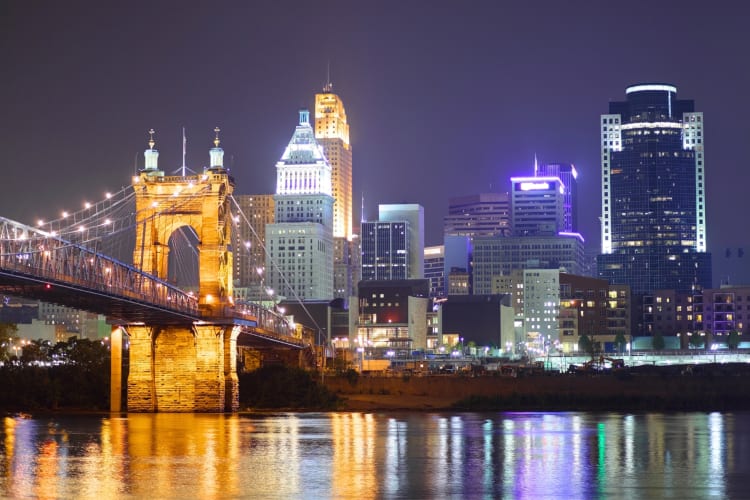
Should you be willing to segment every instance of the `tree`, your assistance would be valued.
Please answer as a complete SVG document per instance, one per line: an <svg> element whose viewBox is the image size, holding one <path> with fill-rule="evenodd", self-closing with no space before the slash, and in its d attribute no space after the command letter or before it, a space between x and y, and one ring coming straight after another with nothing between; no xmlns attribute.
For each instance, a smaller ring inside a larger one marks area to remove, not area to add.
<svg viewBox="0 0 750 500"><path fill-rule="evenodd" d="M727 345L729 349L734 350L738 348L740 341L740 334L737 330L733 330L728 333L727 339Z"/></svg>
<svg viewBox="0 0 750 500"><path fill-rule="evenodd" d="M693 334L689 336L689 343L691 347L696 348L701 348L704 344L705 340L705 336L700 335L696 333L693 333Z"/></svg>
<svg viewBox="0 0 750 500"><path fill-rule="evenodd" d="M658 351L664 349L665 345L664 337L663 336L661 332L655 332L652 337L652 347L653 349Z"/></svg>
<svg viewBox="0 0 750 500"><path fill-rule="evenodd" d="M9 358L8 353L8 349L12 340L15 336L18 330L16 324L4 323L0 323L0 361L4 361Z"/></svg>
<svg viewBox="0 0 750 500"><path fill-rule="evenodd" d="M578 345L579 351L587 353L593 355L593 344L587 335L584 334L579 337Z"/></svg>
<svg viewBox="0 0 750 500"><path fill-rule="evenodd" d="M617 351L620 352L624 352L627 341L624 333L620 331L615 336L614 341L617 347Z"/></svg>
<svg viewBox="0 0 750 500"><path fill-rule="evenodd" d="M36 362L47 362L51 361L49 351L51 347L49 341L40 340L36 340L29 343L22 348L21 361L24 364L28 364Z"/></svg>

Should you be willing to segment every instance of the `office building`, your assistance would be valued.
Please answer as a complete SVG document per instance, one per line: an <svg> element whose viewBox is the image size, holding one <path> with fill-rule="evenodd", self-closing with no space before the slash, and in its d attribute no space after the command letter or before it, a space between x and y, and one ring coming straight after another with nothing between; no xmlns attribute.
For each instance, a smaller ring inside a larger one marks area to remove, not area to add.
<svg viewBox="0 0 750 500"><path fill-rule="evenodd" d="M444 217L444 247L445 257L444 276L446 287L450 282L449 274L453 273L454 293L465 285L464 293L470 294L472 278L471 257L472 239L480 237L494 237L509 236L511 231L510 198L508 193L481 193L479 194L449 198L448 215ZM465 281L460 273L467 273L468 281Z"/></svg>
<svg viewBox="0 0 750 500"><path fill-rule="evenodd" d="M449 198L448 215L444 217L444 236L489 237L510 235L510 202L508 193L482 193L474 195Z"/></svg>
<svg viewBox="0 0 750 500"><path fill-rule="evenodd" d="M523 274L523 314L525 339L530 353L538 354L545 353L556 346L558 338L558 324L560 293L560 271L556 269L524 269Z"/></svg>
<svg viewBox="0 0 750 500"><path fill-rule="evenodd" d="M609 285L606 280L560 272L560 316L559 323L560 333L559 337L560 347L564 352L574 352L578 350L580 337L584 335L597 347L596 351L603 350L606 344L614 341L613 332L608 329ZM617 303L613 305L615 309L623 305Z"/></svg>
<svg viewBox="0 0 750 500"><path fill-rule="evenodd" d="M513 270L530 268L547 269L556 269L573 274L582 274L584 253L583 248L584 241L580 235L574 233L551 236L529 236L490 238L478 238L474 239L473 258L473 294L493 294L493 280L498 276L509 276Z"/></svg>
<svg viewBox="0 0 750 500"><path fill-rule="evenodd" d="M431 309L431 301L428 296L429 292L429 282L425 279L413 280L384 280L363 281L359 283L358 300L356 304L351 304L351 310L357 319L356 328L356 338L353 339L354 345L364 349L378 351L384 356L389 349L400 349L407 353L412 349L426 349L428 333L428 313Z"/></svg>
<svg viewBox="0 0 750 500"><path fill-rule="evenodd" d="M430 286L430 291L429 296L433 298L445 296L445 275L444 271L445 255L445 247L441 245L437 246L425 247L424 252L424 277L429 280Z"/></svg>
<svg viewBox="0 0 750 500"><path fill-rule="evenodd" d="M555 269L539 269L528 268L514 270L510 274L493 277L493 294L508 294L511 298L511 303L518 324L523 325L523 342L535 350L555 350L570 353L578 351L581 336L586 335L597 347L608 352L618 351L615 341L620 333L625 342L630 342L630 294L626 285L608 285L606 280L560 272ZM560 286L555 289L556 281Z"/></svg>
<svg viewBox="0 0 750 500"><path fill-rule="evenodd" d="M446 294L449 281L450 273L464 272L469 273L469 281L471 284L472 278L472 260L473 248L472 243L473 237L466 235L445 235L444 236L444 267L443 271L444 275L446 290Z"/></svg>
<svg viewBox="0 0 750 500"><path fill-rule="evenodd" d="M551 163L539 164L535 163L534 177L552 177L559 178L564 186L563 201L563 226L560 231L569 232L578 232L577 210L578 200L577 201L578 193L577 183L578 173L574 165L566 163Z"/></svg>
<svg viewBox="0 0 750 500"><path fill-rule="evenodd" d="M333 218L333 235L337 238L344 238L351 240L353 233L353 195L352 152L349 135L349 125L344 105L340 97L332 92L332 85L330 81L324 88L323 92L315 95L315 137L331 167L332 196L334 197Z"/></svg>
<svg viewBox="0 0 750 500"><path fill-rule="evenodd" d="M466 295L472 295L471 276L468 270L461 268L452 268L448 274L446 280L448 290L447 294L451 296Z"/></svg>
<svg viewBox="0 0 750 500"><path fill-rule="evenodd" d="M276 164L277 186L274 198L275 212L275 222L266 226L266 282L271 295L301 300L329 300L333 298L333 200L331 182L331 169L321 147L316 141L307 109L299 111L299 122L290 141L281 158Z"/></svg>
<svg viewBox="0 0 750 500"><path fill-rule="evenodd" d="M360 279L361 266L360 257L361 248L359 238L355 235L351 240L339 237L334 237L334 298L339 298L348 301L350 297L356 295L356 285Z"/></svg>
<svg viewBox="0 0 750 500"><path fill-rule="evenodd" d="M602 253L597 260L598 276L616 284L628 284L634 295L648 294L655 290L668 289L684 292L711 286L711 255L707 253L706 232L706 205L703 113L695 111L693 100L678 100L676 87L665 84L639 84L626 88L626 101L609 102L609 113L601 116L602 207L601 214L601 233Z"/></svg>
<svg viewBox="0 0 750 500"><path fill-rule="evenodd" d="M332 84L328 82L321 93L315 94L315 136L323 151L331 167L332 193L334 198L333 215L334 259L334 297L348 300L352 295L356 295L356 285L359 280L359 245L353 232L353 185L352 152L349 133L349 125L344 105L340 97L332 91Z"/></svg>
<svg viewBox="0 0 750 500"><path fill-rule="evenodd" d="M382 279L420 279L424 277L424 208L417 204L380 204L378 222L363 222L361 231L362 265L361 280ZM394 266L394 270L388 270L387 266Z"/></svg>
<svg viewBox="0 0 750 500"><path fill-rule="evenodd" d="M235 297L241 295L244 300L264 300L263 291L265 267L265 226L274 222L274 201L272 193L259 195L235 195L234 198L237 203L239 212L235 220L233 235L234 248L233 253L234 263L233 268Z"/></svg>
<svg viewBox="0 0 750 500"><path fill-rule="evenodd" d="M411 274L411 261L409 257L411 250L411 241L408 236L409 228L409 221L389 222L379 222L362 222L361 226L362 236L361 279L365 281L374 280L401 280L408 279Z"/></svg>
<svg viewBox="0 0 750 500"><path fill-rule="evenodd" d="M473 296L449 296L441 305L439 310L440 326L440 334L445 344L452 345L460 344L464 346L474 343L484 353L484 348L492 349L497 356L498 349L506 354L511 354L523 339L517 335L514 326L514 316L509 295L475 295Z"/></svg>
<svg viewBox="0 0 750 500"><path fill-rule="evenodd" d="M564 198L565 188L561 180L557 177L514 177L510 179L512 184L511 205L512 232L514 236L532 236L555 235L564 231Z"/></svg>

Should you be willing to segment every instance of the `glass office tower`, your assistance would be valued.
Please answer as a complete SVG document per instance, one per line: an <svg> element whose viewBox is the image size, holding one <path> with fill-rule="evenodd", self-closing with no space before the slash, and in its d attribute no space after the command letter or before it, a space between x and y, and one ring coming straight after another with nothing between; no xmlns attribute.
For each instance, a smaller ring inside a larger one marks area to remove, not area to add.
<svg viewBox="0 0 750 500"><path fill-rule="evenodd" d="M602 253L597 260L598 274L612 283L630 285L633 294L647 294L658 289L685 291L711 287L711 256L706 251L706 213L703 114L695 111L693 100L677 100L675 86L664 84L639 84L626 88L626 101L609 103L609 113L601 116L602 205L601 226Z"/></svg>

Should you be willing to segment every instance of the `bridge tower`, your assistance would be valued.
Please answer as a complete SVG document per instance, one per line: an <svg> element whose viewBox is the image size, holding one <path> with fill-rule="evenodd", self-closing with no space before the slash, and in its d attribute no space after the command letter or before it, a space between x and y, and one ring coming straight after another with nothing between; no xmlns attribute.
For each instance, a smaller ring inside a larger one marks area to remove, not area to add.
<svg viewBox="0 0 750 500"><path fill-rule="evenodd" d="M130 337L130 357L127 405L129 411L220 411L232 411L238 409L238 382L236 370L236 340L239 330L232 322L232 276L230 196L235 183L223 165L223 154L217 128L213 147L210 151L210 166L200 174L175 176L166 176L158 167L158 151L154 148L153 129L145 155L145 168L132 180L135 192L137 231L133 265L164 280L168 279L169 239L175 231L184 226L190 226L198 236L199 282L198 298L201 319L177 325L136 324L124 326Z"/></svg>
<svg viewBox="0 0 750 500"><path fill-rule="evenodd" d="M169 239L176 230L184 226L191 226L199 238L199 302L203 317L222 317L226 315L225 307L232 304L232 260L229 248L231 241L230 199L234 186L234 180L223 166L223 150L219 148L218 127L216 131L215 147L210 150L211 167L199 175L167 176L157 167L158 151L153 148L155 143L152 136L149 142L150 149L145 151L145 168L133 180L136 204L136 241L133 261L135 266L164 280L168 278Z"/></svg>

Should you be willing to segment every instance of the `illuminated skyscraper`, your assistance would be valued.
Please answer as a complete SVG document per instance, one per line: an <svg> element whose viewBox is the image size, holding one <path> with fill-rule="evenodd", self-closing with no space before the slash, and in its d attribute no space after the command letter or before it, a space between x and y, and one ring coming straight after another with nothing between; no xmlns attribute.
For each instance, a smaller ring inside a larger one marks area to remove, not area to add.
<svg viewBox="0 0 750 500"><path fill-rule="evenodd" d="M664 84L639 84L626 88L626 101L610 102L608 114L601 115L602 195L601 231L602 253L597 259L598 274L612 283L630 285L633 294L644 294L659 289L671 289L686 292L698 287L709 288L711 284L711 256L706 251L706 212L703 113L695 111L693 100L676 100L676 87Z"/></svg>
<svg viewBox="0 0 750 500"><path fill-rule="evenodd" d="M349 139L349 127L344 106L340 97L332 92L332 84L328 82L321 93L315 95L315 135L331 167L332 185L332 194L334 198L333 215L334 259L334 297L346 299L356 294L359 275L358 243L353 240L353 201L352 151Z"/></svg>
<svg viewBox="0 0 750 500"><path fill-rule="evenodd" d="M411 240L409 236L410 228L409 221L390 221L362 222L362 269L361 276L363 281L380 280L403 280L409 278L411 272L409 255L411 251Z"/></svg>
<svg viewBox="0 0 750 500"><path fill-rule="evenodd" d="M424 277L424 208L418 204L379 204L379 221L384 222L408 221L407 234L410 241L409 243L410 251L408 252L409 266L408 279L420 279Z"/></svg>
<svg viewBox="0 0 750 500"><path fill-rule="evenodd" d="M353 234L352 226L353 212L352 150L349 139L349 127L343 103L339 96L331 92L332 86L329 82L325 87L324 92L315 95L315 136L318 142L323 147L323 152L331 167L332 189L332 194L334 198L333 233L334 237L344 237L350 240Z"/></svg>
<svg viewBox="0 0 750 500"><path fill-rule="evenodd" d="M537 177L556 177L560 179L565 189L563 196L564 202L564 222L562 231L570 233L574 233L578 232L577 216L577 206L578 202L577 197L577 180L578 174L574 165L565 163L548 163L539 165L535 164L535 171L534 175Z"/></svg>
<svg viewBox="0 0 750 500"><path fill-rule="evenodd" d="M512 177L511 215L513 232L514 236L527 236L556 235L564 230L564 198L565 188L561 180L557 177Z"/></svg>
<svg viewBox="0 0 750 500"><path fill-rule="evenodd" d="M283 155L276 165L277 173L277 189L274 197L275 209L275 223L266 225L266 281L270 295L306 300L329 300L333 298L333 240L332 229L334 200L331 194L331 168L314 136L313 130L309 122L309 111L304 109L299 112L299 123Z"/></svg>
<svg viewBox="0 0 750 500"><path fill-rule="evenodd" d="M362 222L361 249L362 254L361 267L361 277L363 281L376 280L420 279L424 277L424 211L422 206L417 204L380 204L379 209L379 220L375 222Z"/></svg>

